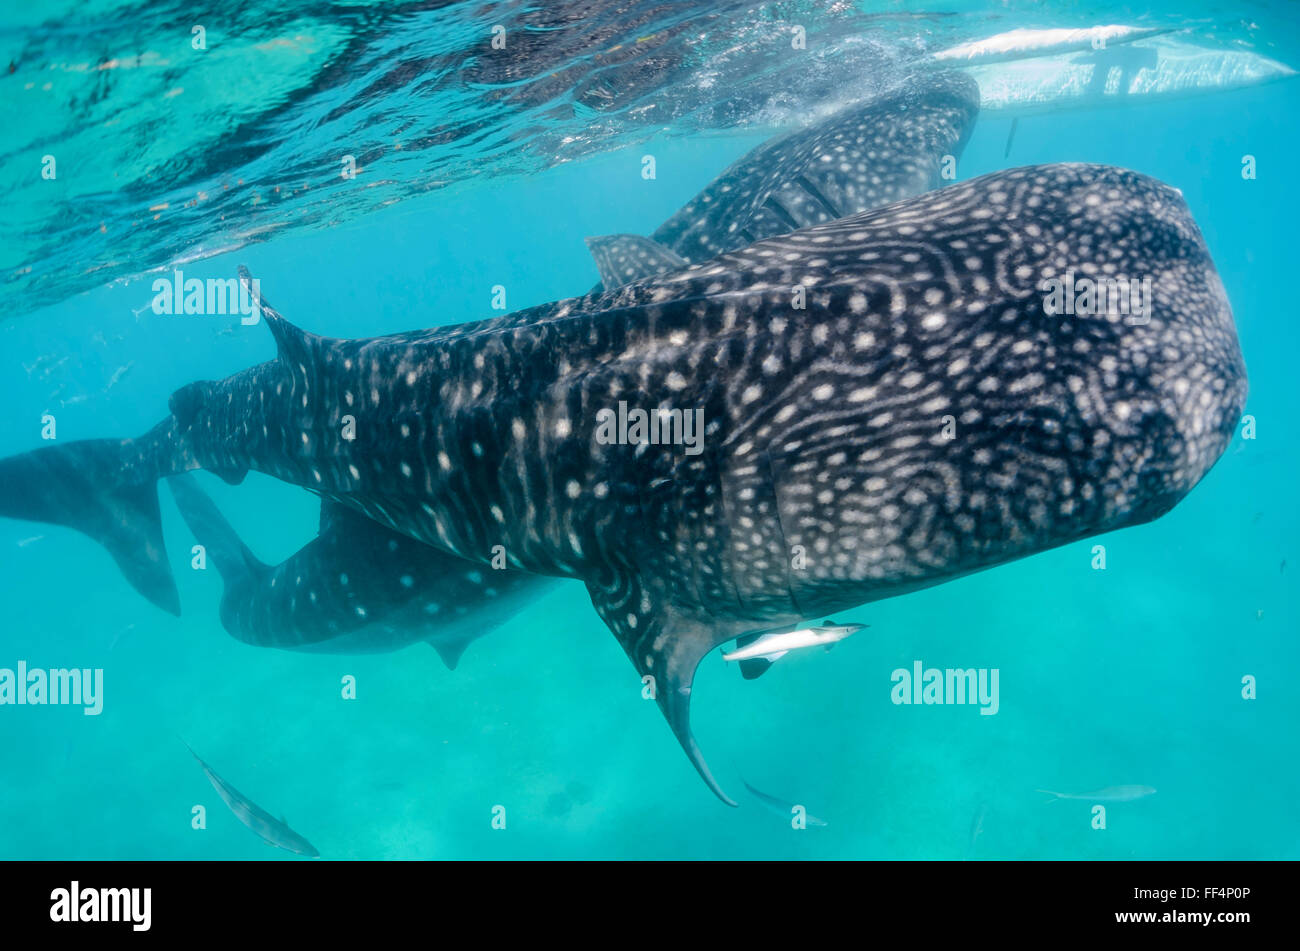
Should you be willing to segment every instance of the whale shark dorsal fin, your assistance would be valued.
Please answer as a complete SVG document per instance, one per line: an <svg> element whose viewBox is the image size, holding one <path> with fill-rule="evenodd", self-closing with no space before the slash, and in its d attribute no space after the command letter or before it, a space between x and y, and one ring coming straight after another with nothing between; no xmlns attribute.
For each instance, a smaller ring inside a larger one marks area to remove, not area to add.
<svg viewBox="0 0 1300 951"><path fill-rule="evenodd" d="M295 379L310 373L317 362L323 344L329 339L302 330L283 317L260 293L260 285L256 284L247 267L241 265L238 270L240 282L252 299L271 332L276 343L278 359Z"/></svg>
<svg viewBox="0 0 1300 951"><path fill-rule="evenodd" d="M586 242L598 269L604 289L609 291L635 281L688 267L690 263L673 251L652 239L632 234L614 234L585 238Z"/></svg>

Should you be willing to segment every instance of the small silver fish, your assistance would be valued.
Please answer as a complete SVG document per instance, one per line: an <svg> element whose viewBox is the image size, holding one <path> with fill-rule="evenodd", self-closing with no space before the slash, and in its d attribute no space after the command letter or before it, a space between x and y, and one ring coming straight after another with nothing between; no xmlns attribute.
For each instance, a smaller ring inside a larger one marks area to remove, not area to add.
<svg viewBox="0 0 1300 951"><path fill-rule="evenodd" d="M1157 789L1144 785L1121 785L1109 787L1086 793L1080 794L1064 793L1041 789L1035 790L1053 797L1052 802L1061 799L1078 800L1084 800L1096 802L1122 802L1136 800L1156 793Z"/></svg>
<svg viewBox="0 0 1300 951"><path fill-rule="evenodd" d="M757 789L742 779L747 790L771 811L789 820L794 814L794 810L797 804L785 801ZM806 825L810 827L826 827L827 823L804 810L804 818Z"/></svg>
<svg viewBox="0 0 1300 951"><path fill-rule="evenodd" d="M108 381L105 387L105 391L109 390L115 386L134 366L134 361L129 361L128 363L116 369Z"/></svg>
<svg viewBox="0 0 1300 951"><path fill-rule="evenodd" d="M108 649L111 653L114 650L122 635L134 630L135 624L131 623L117 632L110 643Z"/></svg>
<svg viewBox="0 0 1300 951"><path fill-rule="evenodd" d="M732 652L723 655L724 661L732 662L761 658L773 662L792 650L815 646L829 647L869 625L855 623L839 624L829 620L824 625L798 628L790 631L765 633L752 642Z"/></svg>
<svg viewBox="0 0 1300 951"><path fill-rule="evenodd" d="M972 819L970 834L970 845L973 849L977 840L983 832L984 822L988 809L987 803L982 803L977 810Z"/></svg>
<svg viewBox="0 0 1300 951"><path fill-rule="evenodd" d="M255 804L223 779L185 743L218 794L236 817L242 823L271 845L302 855L317 857L321 854L303 837L291 829L283 819L276 819Z"/></svg>

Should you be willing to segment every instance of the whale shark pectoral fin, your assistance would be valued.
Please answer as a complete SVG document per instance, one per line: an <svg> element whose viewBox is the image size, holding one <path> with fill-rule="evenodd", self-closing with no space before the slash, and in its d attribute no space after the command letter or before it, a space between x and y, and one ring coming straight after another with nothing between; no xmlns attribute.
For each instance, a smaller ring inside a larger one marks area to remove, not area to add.
<svg viewBox="0 0 1300 951"><path fill-rule="evenodd" d="M217 508L215 504L190 473L168 477L167 482L182 517L199 543L203 545L223 579L232 584L248 583L252 576L267 572L269 568L246 547L234 529Z"/></svg>
<svg viewBox="0 0 1300 951"><path fill-rule="evenodd" d="M67 526L81 532L104 546L127 581L156 606L179 617L179 597L165 551L155 474L139 472L130 440L96 439L49 446L0 460L0 516Z"/></svg>
<svg viewBox="0 0 1300 951"><path fill-rule="evenodd" d="M632 282L664 273L689 267L689 262L668 248L649 238L631 234L615 234L605 236L587 237L585 241L597 266L605 291L612 290Z"/></svg>
<svg viewBox="0 0 1300 951"><path fill-rule="evenodd" d="M645 684L653 684L654 698L688 758L708 787L722 802L730 806L738 805L721 787L713 776L693 735L690 723L690 698L694 676L701 659L719 644L735 636L735 631L721 631L715 626L682 614L664 599L656 597L643 587L639 579L623 577L609 590L588 582L588 588L594 606L630 658Z"/></svg>

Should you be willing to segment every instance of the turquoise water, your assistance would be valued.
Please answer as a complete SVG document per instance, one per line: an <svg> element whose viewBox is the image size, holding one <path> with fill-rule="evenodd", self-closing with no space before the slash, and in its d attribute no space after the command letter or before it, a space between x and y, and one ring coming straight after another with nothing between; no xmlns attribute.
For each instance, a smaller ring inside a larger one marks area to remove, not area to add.
<svg viewBox="0 0 1300 951"><path fill-rule="evenodd" d="M829 652L787 657L760 680L745 683L714 653L700 666L692 709L696 735L725 789L743 794L742 779L827 821L827 827L799 830L743 795L739 810L722 807L700 783L578 582L567 582L469 649L454 673L423 643L386 656L310 656L250 647L230 639L217 621L218 577L188 569L189 533L165 492L162 517L185 614L174 620L140 599L97 545L65 528L0 520L0 600L5 609L0 665L103 667L104 713L89 718L73 707L0 707L0 858L297 858L264 845L225 810L178 737L183 737L228 781L311 840L325 858L1300 858L1296 587L1297 331L1292 320L1293 224L1300 216L1293 173L1300 86L1295 80L1192 98L1021 117L1009 157L1003 157L1011 119L982 115L960 161L960 180L1021 163L1092 161L1134 168L1183 189L1230 296L1249 373L1257 439L1236 438L1206 479L1170 513L1151 524L1078 543L851 613L872 626ZM473 180L185 265L186 277L228 277L244 262L285 317L316 333L356 337L491 317L491 287L505 285L510 311L585 292L596 280L585 235L650 232L769 130L683 135L676 128L606 145L566 164ZM40 415L55 411L60 440L140 434L165 414L168 395L193 379L216 379L275 354L269 332L207 317L156 318L148 278L91 289L0 322L0 445L6 454L40 446ZM303 491L254 474L239 488L200 476L251 548L267 563L286 558L314 535L319 503ZM986 717L973 706L894 706L890 673L918 659L928 666L999 668L1000 712ZM1109 806L1105 831L1091 828L1090 802L1046 802L1038 788L1077 792L1124 784L1153 785L1156 795ZM43 354L70 358L46 376L24 370ZM1257 157L1258 178L1242 180L1242 155ZM194 804L207 806L207 829L190 828ZM642 180L642 155L656 156L657 179ZM1244 675L1258 678L1258 699L1241 698ZM357 699L341 698L343 676L356 677ZM1093 545L1106 546L1106 570L1093 570ZM495 806L505 806L506 829L491 827Z"/></svg>

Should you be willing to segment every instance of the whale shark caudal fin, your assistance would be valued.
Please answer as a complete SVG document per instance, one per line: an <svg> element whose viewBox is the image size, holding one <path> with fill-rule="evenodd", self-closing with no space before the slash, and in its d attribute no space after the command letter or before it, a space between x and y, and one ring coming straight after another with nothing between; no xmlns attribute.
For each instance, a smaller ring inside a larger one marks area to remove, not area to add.
<svg viewBox="0 0 1300 951"><path fill-rule="evenodd" d="M76 529L101 544L113 558L125 578L147 599L166 612L180 616L179 597L165 551L155 474L139 475L135 463L141 462L135 440L97 439L50 446L0 460L0 516L56 524Z"/></svg>
<svg viewBox="0 0 1300 951"><path fill-rule="evenodd" d="M204 413L219 390L227 403L241 386L240 397L250 400L270 384L252 369L222 382L199 381L178 389L169 400L171 414L146 434L136 439L85 440L48 446L0 460L0 516L63 525L82 532L105 547L129 583L154 604L171 614L180 615L179 596L167 560L161 527L157 479L200 466L234 484L242 480L248 469L224 446L214 442ZM293 384L313 369L321 351L334 341L302 332L282 318L254 292L253 296L274 336L280 353L279 366ZM240 268L240 278L250 290L255 286L246 268Z"/></svg>
<svg viewBox="0 0 1300 951"><path fill-rule="evenodd" d="M597 266L604 289L609 290L646 278L688 267L690 263L675 252L650 238L632 234L616 234L607 236L587 237L585 241Z"/></svg>
<svg viewBox="0 0 1300 951"><path fill-rule="evenodd" d="M590 580L587 587L596 611L615 635L642 678L643 689L652 686L656 702L690 761L711 791L727 806L739 805L721 787L712 774L694 737L690 723L690 698L695 672L702 658L723 642L754 626L746 622L701 620L682 612L665 597L656 595L637 578L620 573L602 585Z"/></svg>
<svg viewBox="0 0 1300 951"><path fill-rule="evenodd" d="M229 583L246 580L250 575L265 573L270 568L254 556L194 477L187 473L167 478L167 482L181 515L197 540L204 548L224 580Z"/></svg>

